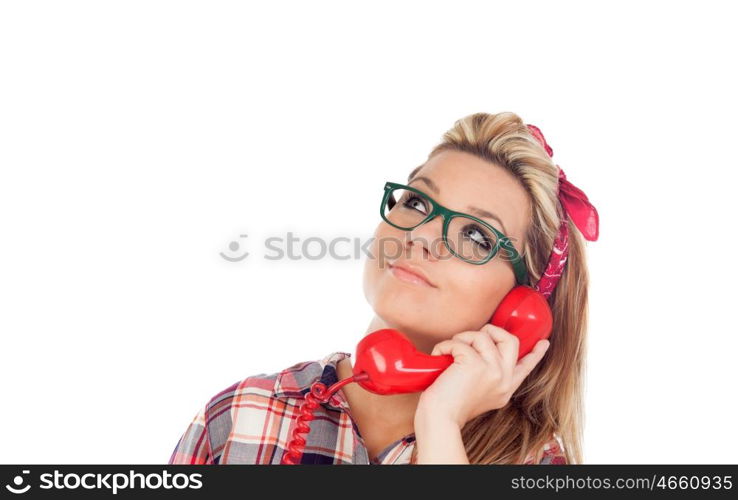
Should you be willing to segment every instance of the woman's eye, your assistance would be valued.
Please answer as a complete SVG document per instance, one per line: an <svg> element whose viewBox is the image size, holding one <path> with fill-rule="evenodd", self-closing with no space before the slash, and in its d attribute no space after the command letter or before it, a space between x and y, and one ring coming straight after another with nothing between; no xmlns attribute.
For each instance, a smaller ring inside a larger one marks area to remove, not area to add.
<svg viewBox="0 0 738 500"><path fill-rule="evenodd" d="M491 249L490 241L485 235L478 227L474 226L468 226L465 228L464 235L474 242L476 244L488 250Z"/></svg>
<svg viewBox="0 0 738 500"><path fill-rule="evenodd" d="M411 209L417 210L425 214L427 213L427 209L423 200L416 196L410 196L403 204L404 206Z"/></svg>

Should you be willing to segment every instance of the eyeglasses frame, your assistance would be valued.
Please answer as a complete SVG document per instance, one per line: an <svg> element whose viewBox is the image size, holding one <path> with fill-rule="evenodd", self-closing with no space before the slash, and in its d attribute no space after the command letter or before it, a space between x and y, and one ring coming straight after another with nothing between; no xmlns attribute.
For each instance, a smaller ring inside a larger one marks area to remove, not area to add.
<svg viewBox="0 0 738 500"><path fill-rule="evenodd" d="M451 254L460 259L471 264L478 265L485 264L495 257L501 248L507 251L516 279L517 284L528 284L528 274L524 260L507 236L483 220L469 214L452 210L440 204L426 193L414 187L392 182L385 182L384 193L380 209L380 214L383 220L392 226L405 231L409 231L416 228L440 215L443 219L442 237L444 244ZM448 241L447 232L452 218L463 217L471 219L487 228L495 234L497 240L494 248L484 260L476 262L466 259L454 251ZM405 189L416 193L429 201L432 207L431 211L422 221L410 228L399 226L389 220L385 215L385 209L389 201L390 195L394 189Z"/></svg>

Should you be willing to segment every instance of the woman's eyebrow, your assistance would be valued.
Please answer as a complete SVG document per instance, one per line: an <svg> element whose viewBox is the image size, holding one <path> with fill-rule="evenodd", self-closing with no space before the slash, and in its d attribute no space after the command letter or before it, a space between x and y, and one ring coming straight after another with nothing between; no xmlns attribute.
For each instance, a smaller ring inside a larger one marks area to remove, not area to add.
<svg viewBox="0 0 738 500"><path fill-rule="evenodd" d="M472 206L468 206L471 213L476 215L480 217L489 218L495 220L499 223L502 228L502 231L505 236L509 234L506 229L500 218L493 214L485 210Z"/></svg>
<svg viewBox="0 0 738 500"><path fill-rule="evenodd" d="M483 209L473 206L469 206L468 208L472 214L482 217L492 219L498 222L502 228L503 234L507 235L509 234L506 229L501 219L497 216ZM411 183L415 181L423 181L434 193L439 194L441 189L430 179L424 176L419 176L412 179Z"/></svg>
<svg viewBox="0 0 738 500"><path fill-rule="evenodd" d="M434 191L437 195L438 194L440 190L436 184L430 179L426 177L422 176L418 176L418 177L413 178L411 182L416 181L422 181L426 183L430 189Z"/></svg>

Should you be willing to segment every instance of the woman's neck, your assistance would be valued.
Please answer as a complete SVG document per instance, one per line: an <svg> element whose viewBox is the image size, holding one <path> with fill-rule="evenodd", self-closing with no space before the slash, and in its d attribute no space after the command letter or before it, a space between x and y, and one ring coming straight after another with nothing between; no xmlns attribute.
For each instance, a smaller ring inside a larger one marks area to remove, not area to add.
<svg viewBox="0 0 738 500"><path fill-rule="evenodd" d="M365 389L356 383L345 385L342 389L348 401L351 414L359 422L370 422L369 425L382 427L388 429L394 429L403 435L413 432L414 418L421 392L387 395L379 395ZM337 364L337 370L338 380L353 376L353 366L350 358L345 358ZM366 334L387 327L382 320L375 316L367 329Z"/></svg>
<svg viewBox="0 0 738 500"><path fill-rule="evenodd" d="M344 386L342 390L348 403L350 412L360 429L364 429L368 426L385 430L403 436L414 432L414 418L421 392L405 394L381 395L368 391L355 382ZM342 380L352 376L353 370L350 358L345 358L337 364L337 371L338 379ZM361 434L367 434L363 430Z"/></svg>

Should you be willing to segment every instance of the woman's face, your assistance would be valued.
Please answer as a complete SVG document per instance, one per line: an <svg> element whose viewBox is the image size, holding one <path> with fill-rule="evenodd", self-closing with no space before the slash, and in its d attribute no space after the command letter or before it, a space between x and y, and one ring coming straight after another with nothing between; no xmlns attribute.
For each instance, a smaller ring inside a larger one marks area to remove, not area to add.
<svg viewBox="0 0 738 500"><path fill-rule="evenodd" d="M410 231L399 230L382 220L375 231L370 254L365 263L364 274L364 294L377 315L373 324L379 328L396 328L409 336L418 349L429 352L436 343L463 331L480 329L489 320L500 301L516 284L511 262L502 258L503 252L499 252L493 259L482 265L471 264L451 255L442 242L442 216L437 217ZM511 173L496 165L465 152L443 151L427 161L408 184L422 191L445 207L481 218L510 238L516 249L521 252L531 216L528 194ZM416 283L394 265L419 269L427 278L426 282ZM498 218L480 217L472 207L484 210Z"/></svg>

